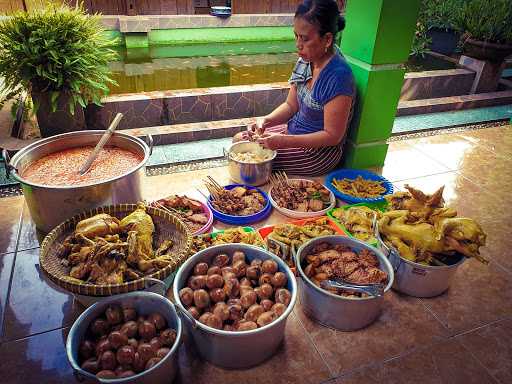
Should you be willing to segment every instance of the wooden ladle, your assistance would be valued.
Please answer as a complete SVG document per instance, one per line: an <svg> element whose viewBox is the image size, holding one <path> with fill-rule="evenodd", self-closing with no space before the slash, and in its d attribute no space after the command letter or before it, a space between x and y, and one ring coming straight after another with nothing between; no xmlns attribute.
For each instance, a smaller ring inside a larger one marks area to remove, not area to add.
<svg viewBox="0 0 512 384"><path fill-rule="evenodd" d="M79 173L80 175L84 175L89 169L95 159L101 150L110 138L113 133L114 132L123 116L122 112L117 114L106 131L105 131L100 140L91 153L82 167L80 168Z"/></svg>

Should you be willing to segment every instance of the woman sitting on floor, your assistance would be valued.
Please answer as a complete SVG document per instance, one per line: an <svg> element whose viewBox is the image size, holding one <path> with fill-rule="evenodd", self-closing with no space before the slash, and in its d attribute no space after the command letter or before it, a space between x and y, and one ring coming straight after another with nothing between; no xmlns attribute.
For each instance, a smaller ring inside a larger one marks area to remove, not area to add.
<svg viewBox="0 0 512 384"><path fill-rule="evenodd" d="M277 151L277 156L274 162L274 170L283 170L291 174L312 176L326 174L337 166L341 159L342 147L350 118L355 91L353 78L351 70L334 43L336 34L344 29L345 19L340 15L336 0L306 0L295 10L294 29L299 58L289 80L291 86L286 101L269 114L261 118L257 119L257 123L250 126L247 132L243 132L235 136L234 141L245 140L255 140L265 147Z"/></svg>

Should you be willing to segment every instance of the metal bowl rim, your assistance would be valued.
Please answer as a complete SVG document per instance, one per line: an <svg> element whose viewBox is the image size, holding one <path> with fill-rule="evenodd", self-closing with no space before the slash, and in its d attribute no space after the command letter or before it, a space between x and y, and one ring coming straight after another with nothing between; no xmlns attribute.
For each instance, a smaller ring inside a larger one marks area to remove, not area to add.
<svg viewBox="0 0 512 384"><path fill-rule="evenodd" d="M217 217L218 216L223 215L229 220L234 219L234 220L241 219L250 219L265 212L266 209L272 208L272 206L268 194L259 187L246 184L234 183L236 184L229 184L222 187L224 190L227 187L234 187L232 189L239 186L249 189L255 189L264 197L266 202L263 208L259 211L253 214L249 215L241 215L239 216L226 214L214 208L212 204L212 195L208 195L207 202L208 207L212 210L212 213L218 213Z"/></svg>
<svg viewBox="0 0 512 384"><path fill-rule="evenodd" d="M180 309L186 311L186 309L181 302L179 295L178 283L187 265L195 263L200 260L205 253L218 249L219 250L223 249L227 245L235 245L244 248L252 249L268 256L272 259L277 262L279 266L283 267L292 286L291 294L292 296L291 300L284 313L275 320L263 327L247 331L226 331L213 328L201 323L196 320L197 326L204 331L221 336L244 337L260 333L275 326L279 323L285 321L292 311L297 298L297 282L294 275L286 263L274 254L260 247L248 244L240 243L229 243L225 244L221 244L209 247L198 252L193 255L181 266L176 275L174 280L177 284L173 284L173 292L176 302Z"/></svg>
<svg viewBox="0 0 512 384"><path fill-rule="evenodd" d="M253 143L253 142L245 140L243 141L239 141L231 144L228 149L227 153L228 161L232 161L236 163L236 164L251 165L263 165L273 161L277 155L277 151L263 148L272 152L272 157L269 159L262 162L245 162L233 159L232 159L230 155L232 152L237 153L239 153L233 150L235 146L242 144Z"/></svg>
<svg viewBox="0 0 512 384"><path fill-rule="evenodd" d="M126 383L139 378L148 373L161 366L165 360L167 360L175 354L181 342L182 334L182 321L173 303L168 299L166 297L153 292L145 291L136 291L123 294L115 295L99 301L93 304L85 310L74 322L68 334L66 341L66 351L67 357L72 365L76 364L79 373L100 382L117 383ZM71 335L74 335L82 324L81 324L89 314L98 307L106 306L128 297L133 297L131 296L151 297L155 298L169 305L173 310L177 325L177 334L175 342L167 355L151 368L126 378L114 379L103 379L99 380L95 375L82 369L79 365L73 358L71 342Z"/></svg>
<svg viewBox="0 0 512 384"><path fill-rule="evenodd" d="M394 271L392 265L380 250L370 246L360 240L340 235L326 235L328 236L323 236L312 239L302 245L298 250L295 256L295 262L299 273L304 282L317 291L325 295L334 299L345 301L345 300L358 302L359 301L376 300L379 298L375 297L353 298L336 295L316 286L305 274L300 263L300 257L305 248L312 243L317 242L326 242L332 244L334 244L328 241L333 239L337 240L340 239L347 240L349 243L354 242L375 253L379 260L383 262L387 269L388 277L388 282L384 289L384 293L390 290L394 281Z"/></svg>
<svg viewBox="0 0 512 384"><path fill-rule="evenodd" d="M29 181L19 175L18 171L14 165L14 170L11 171L11 175L20 183L33 187L37 187L47 189L64 190L86 188L93 186L97 186L110 183L116 181L136 172L146 164L150 156L148 145L138 137L119 132L114 132L112 136L117 136L127 140L130 140L141 146L144 153L144 158L136 167L122 174L115 177L98 182L74 186L70 186L66 185L62 186L58 186L39 184ZM84 131L80 131L70 132L53 136L39 140L23 148L11 158L10 164L14 164L32 151L44 146L52 142L61 140L71 136L84 136L92 134L96 134L101 136L104 132L103 130L88 130Z"/></svg>

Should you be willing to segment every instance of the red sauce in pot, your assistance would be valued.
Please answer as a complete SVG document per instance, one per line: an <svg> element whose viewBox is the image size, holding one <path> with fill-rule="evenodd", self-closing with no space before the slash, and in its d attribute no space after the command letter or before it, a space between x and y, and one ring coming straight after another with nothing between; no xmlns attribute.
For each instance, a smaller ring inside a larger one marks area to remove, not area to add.
<svg viewBox="0 0 512 384"><path fill-rule="evenodd" d="M38 184L52 186L77 186L94 183L109 179L123 174L133 169L141 163L143 159L141 156L128 150L112 146L103 148L98 155L87 172L81 176L78 174L80 168L85 162L89 155L93 150L94 146L83 146L69 149L53 153L45 156L33 162L22 172L21 177L31 182Z"/></svg>

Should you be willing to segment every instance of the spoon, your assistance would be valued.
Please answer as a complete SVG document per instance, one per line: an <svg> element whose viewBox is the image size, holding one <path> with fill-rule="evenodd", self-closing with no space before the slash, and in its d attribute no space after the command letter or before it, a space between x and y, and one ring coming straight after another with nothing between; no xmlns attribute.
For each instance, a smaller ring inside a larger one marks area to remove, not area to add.
<svg viewBox="0 0 512 384"><path fill-rule="evenodd" d="M323 280L320 284L322 288L327 289L345 289L363 293L365 293L373 297L381 297L384 292L384 286L381 284L377 284L373 283L369 284L358 284L350 283L346 281L339 279L335 279L331 280Z"/></svg>
<svg viewBox="0 0 512 384"><path fill-rule="evenodd" d="M110 138L113 133L114 132L123 116L122 112L117 114L106 131L105 131L100 140L94 149L91 153L82 167L80 168L79 173L80 176L85 174L89 169L91 165L101 150Z"/></svg>

